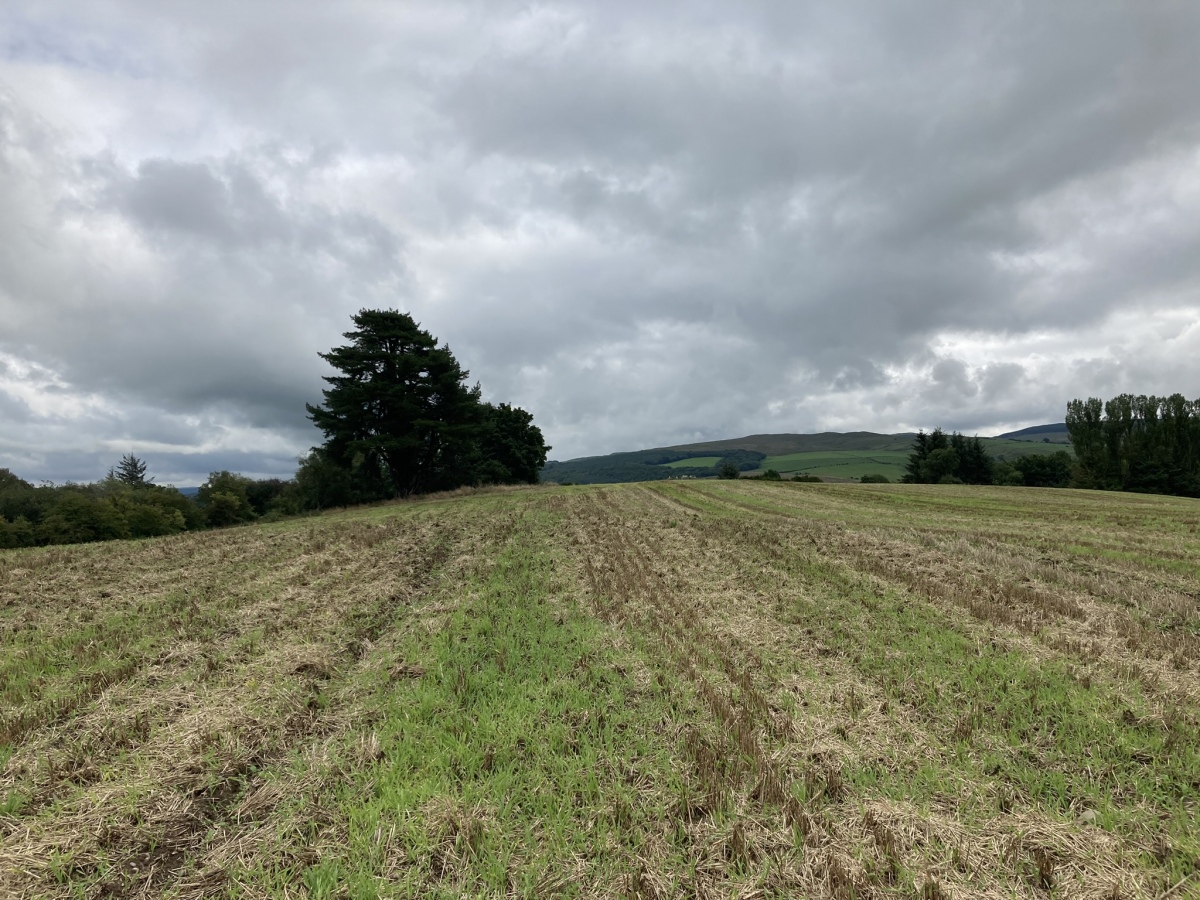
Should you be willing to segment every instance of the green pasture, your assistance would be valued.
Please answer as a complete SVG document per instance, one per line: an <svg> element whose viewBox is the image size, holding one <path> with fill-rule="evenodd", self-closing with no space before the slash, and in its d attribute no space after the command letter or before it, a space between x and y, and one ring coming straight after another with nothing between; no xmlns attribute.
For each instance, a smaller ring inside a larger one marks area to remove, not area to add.
<svg viewBox="0 0 1200 900"><path fill-rule="evenodd" d="M661 467L676 468L684 468L695 467L699 468L716 466L722 458L718 456L706 456L704 457L696 457L674 461L669 463L661 464Z"/></svg>
<svg viewBox="0 0 1200 900"><path fill-rule="evenodd" d="M982 441L988 454L994 457L1003 457L1010 460L1020 456L1033 455L1047 455L1062 451L1072 452L1071 444L1062 442L1054 443L1043 443L1039 441L1027 441L990 438L983 438Z"/></svg>
<svg viewBox="0 0 1200 900"><path fill-rule="evenodd" d="M866 474L882 474L895 481L903 476L908 456L907 452L893 451L825 451L821 452L806 452L767 457L756 474L769 469L774 469L783 475L804 474L845 478L860 478Z"/></svg>

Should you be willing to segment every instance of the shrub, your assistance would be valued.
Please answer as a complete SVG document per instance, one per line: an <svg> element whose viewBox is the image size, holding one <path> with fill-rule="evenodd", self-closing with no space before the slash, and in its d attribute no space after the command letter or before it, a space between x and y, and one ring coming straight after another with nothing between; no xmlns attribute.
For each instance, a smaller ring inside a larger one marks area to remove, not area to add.
<svg viewBox="0 0 1200 900"><path fill-rule="evenodd" d="M947 474L942 476L941 476L937 482L939 484L958 484L960 485L966 483L960 478L951 474Z"/></svg>
<svg viewBox="0 0 1200 900"><path fill-rule="evenodd" d="M806 474L792 476L791 481L796 482L821 483L822 479L818 476Z"/></svg>
<svg viewBox="0 0 1200 900"><path fill-rule="evenodd" d="M864 474L860 479L860 483L869 483L886 484L891 483L889 478L884 475L875 473Z"/></svg>
<svg viewBox="0 0 1200 900"><path fill-rule="evenodd" d="M719 469L719 478L729 480L737 479L741 477L741 473L737 465L731 462L727 462Z"/></svg>
<svg viewBox="0 0 1200 900"><path fill-rule="evenodd" d="M781 481L782 479L780 473L774 469L767 469L761 476L761 480L776 481Z"/></svg>

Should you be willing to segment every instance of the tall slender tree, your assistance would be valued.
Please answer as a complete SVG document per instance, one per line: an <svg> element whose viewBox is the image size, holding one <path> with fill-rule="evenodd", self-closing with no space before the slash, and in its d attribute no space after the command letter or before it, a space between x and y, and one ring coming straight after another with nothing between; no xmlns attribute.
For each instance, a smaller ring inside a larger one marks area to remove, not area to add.
<svg viewBox="0 0 1200 900"><path fill-rule="evenodd" d="M146 478L147 463L132 454L125 454L115 468L110 471L110 476L123 483L135 487L143 486L149 483Z"/></svg>

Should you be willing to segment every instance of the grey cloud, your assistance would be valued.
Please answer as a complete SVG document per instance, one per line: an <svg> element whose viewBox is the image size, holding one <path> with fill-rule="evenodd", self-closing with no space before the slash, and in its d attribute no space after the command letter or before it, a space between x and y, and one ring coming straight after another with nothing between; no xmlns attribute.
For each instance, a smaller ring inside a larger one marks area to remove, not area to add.
<svg viewBox="0 0 1200 900"><path fill-rule="evenodd" d="M0 349L58 372L60 389L140 411L111 426L81 417L76 438L35 415L33 425L0 407L0 424L42 442L130 439L182 447L197 460L205 433L265 436L300 453L317 438L302 409L320 396L318 352L339 342L351 312L366 305L405 308L450 345L491 397L528 405L560 457L766 430L950 427L973 432L1059 419L1070 396L1197 380L1195 340L1161 338L1200 307L1200 196L1193 173L1200 140L1200 57L1192 51L1200 13L1195 5L881 3L588 3L292 4L285 18L269 3L125 2L106 6L34 4L0 13L0 127ZM22 74L33 67L70 87L50 94Z"/></svg>

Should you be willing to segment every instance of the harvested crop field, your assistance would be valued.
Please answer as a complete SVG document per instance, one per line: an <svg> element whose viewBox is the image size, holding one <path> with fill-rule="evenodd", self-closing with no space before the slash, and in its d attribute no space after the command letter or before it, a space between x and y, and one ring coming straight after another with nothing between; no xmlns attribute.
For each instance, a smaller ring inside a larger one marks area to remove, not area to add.
<svg viewBox="0 0 1200 900"><path fill-rule="evenodd" d="M0 552L0 897L368 897L489 896L947 898L1182 898L1200 896L1200 502L1169 498L1029 489L692 481L484 492L159 540Z"/></svg>

